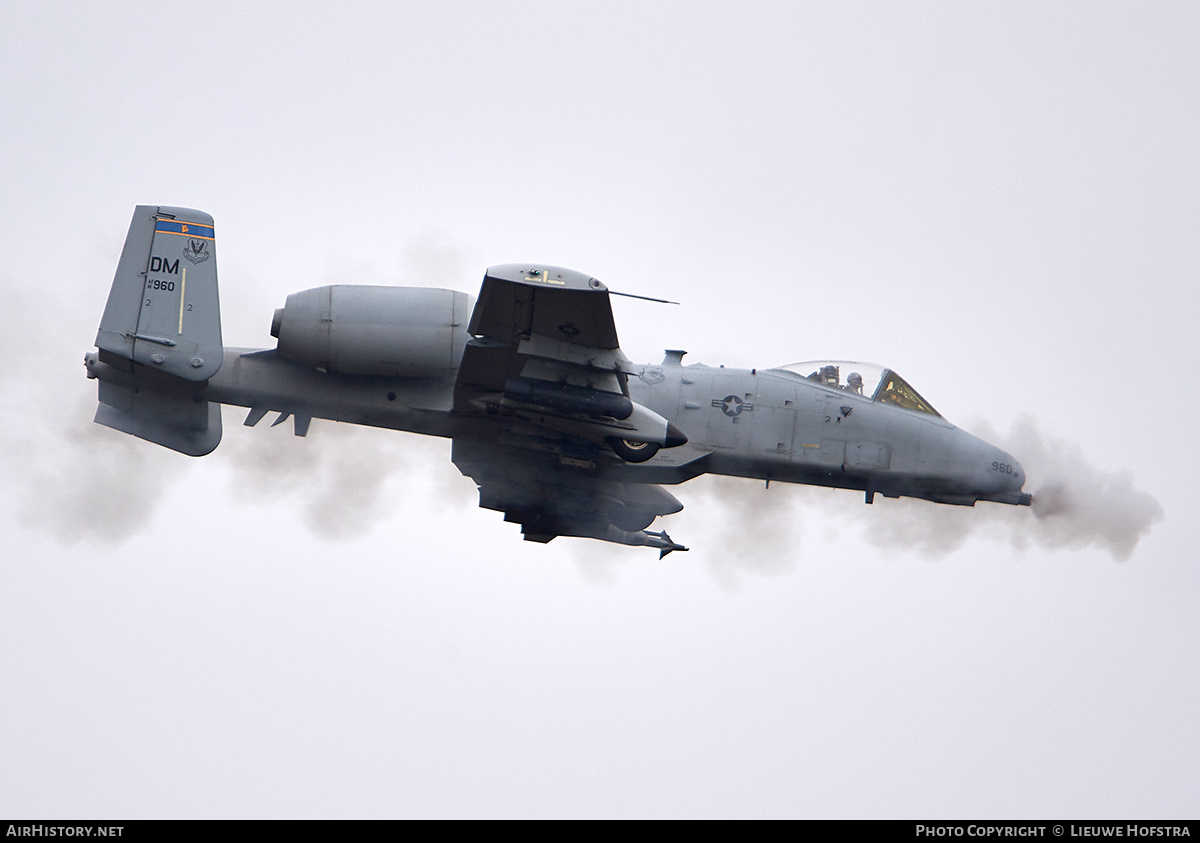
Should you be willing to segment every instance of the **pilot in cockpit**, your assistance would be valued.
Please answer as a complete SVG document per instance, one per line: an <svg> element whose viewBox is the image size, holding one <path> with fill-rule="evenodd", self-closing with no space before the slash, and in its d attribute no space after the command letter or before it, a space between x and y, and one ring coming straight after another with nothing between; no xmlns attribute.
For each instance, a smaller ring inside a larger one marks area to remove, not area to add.
<svg viewBox="0 0 1200 843"><path fill-rule="evenodd" d="M859 395L863 394L863 380L861 374L857 372L851 372L847 378L847 384L844 389Z"/></svg>
<svg viewBox="0 0 1200 843"><path fill-rule="evenodd" d="M840 378L839 371L839 367L835 365L826 365L821 367L815 379L819 383L835 387L839 385Z"/></svg>

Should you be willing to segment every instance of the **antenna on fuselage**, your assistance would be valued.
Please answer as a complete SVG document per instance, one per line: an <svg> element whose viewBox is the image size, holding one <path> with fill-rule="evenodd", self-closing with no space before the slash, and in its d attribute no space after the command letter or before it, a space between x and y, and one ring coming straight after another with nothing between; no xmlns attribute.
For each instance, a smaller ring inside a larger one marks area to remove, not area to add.
<svg viewBox="0 0 1200 843"><path fill-rule="evenodd" d="M666 300L645 296L615 291L610 289L608 292L612 295L622 296L659 303L678 305L680 304L679 302Z"/></svg>

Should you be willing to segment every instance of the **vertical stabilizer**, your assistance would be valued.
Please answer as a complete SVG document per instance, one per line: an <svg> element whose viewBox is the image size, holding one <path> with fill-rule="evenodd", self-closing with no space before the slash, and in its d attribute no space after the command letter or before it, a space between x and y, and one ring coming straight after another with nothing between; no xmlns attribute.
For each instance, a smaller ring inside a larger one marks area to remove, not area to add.
<svg viewBox="0 0 1200 843"><path fill-rule="evenodd" d="M223 352L220 324L213 218L198 210L163 206L138 206L135 210L97 336L96 343L105 362L133 370L121 361L143 364L152 369L191 381L206 381L221 367Z"/></svg>
<svg viewBox="0 0 1200 843"><path fill-rule="evenodd" d="M100 353L84 356L89 377L99 379L99 405L94 422L193 456L208 454L218 445L222 433L220 407L207 401L208 380L218 371L223 361L213 223L212 216L198 210L161 206L136 207L95 341Z"/></svg>

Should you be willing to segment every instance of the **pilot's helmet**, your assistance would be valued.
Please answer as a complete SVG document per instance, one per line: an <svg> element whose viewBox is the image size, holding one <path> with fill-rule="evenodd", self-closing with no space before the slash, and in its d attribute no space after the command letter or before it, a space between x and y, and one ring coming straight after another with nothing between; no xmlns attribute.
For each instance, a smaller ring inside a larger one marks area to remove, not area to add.
<svg viewBox="0 0 1200 843"><path fill-rule="evenodd" d="M857 391L861 391L863 387L863 380L861 374L857 372L851 372L847 378L847 383L849 387Z"/></svg>

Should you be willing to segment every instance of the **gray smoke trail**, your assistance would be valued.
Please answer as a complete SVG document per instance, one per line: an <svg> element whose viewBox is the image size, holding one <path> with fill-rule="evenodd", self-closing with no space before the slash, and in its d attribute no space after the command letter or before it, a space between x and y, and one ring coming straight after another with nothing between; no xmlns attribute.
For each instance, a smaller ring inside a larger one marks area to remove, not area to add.
<svg viewBox="0 0 1200 843"><path fill-rule="evenodd" d="M777 483L769 487L762 481L728 477L707 477L707 494L711 501L723 503L728 509L727 516L717 521L721 524L715 546L702 549L702 557L710 572L726 588L734 588L742 575L779 576L794 571L799 557L799 546L802 535L802 504L806 490L784 484Z"/></svg>
<svg viewBox="0 0 1200 843"><path fill-rule="evenodd" d="M774 577L792 572L798 564L804 502L813 493L808 489L788 484L774 483L767 489L763 481L721 476L702 476L670 490L686 505L683 514L658 519L650 529L667 529L673 537L692 548L689 552L670 555L663 564L692 565L700 561L723 590L735 592L747 576ZM574 538L564 540L584 578L597 585L613 585L623 564L657 564L656 551L642 547L627 547Z"/></svg>
<svg viewBox="0 0 1200 843"><path fill-rule="evenodd" d="M1138 544L1163 517L1162 507L1152 495L1135 487L1130 471L1104 471L1089 463L1078 444L1042 435L1032 417L1022 417L1002 444L1019 459L1026 470L1034 496L1033 520L1025 522L1026 531L1013 535L1018 544L1026 535L1036 543L1049 548L1101 547L1118 560L1129 559Z"/></svg>
<svg viewBox="0 0 1200 843"><path fill-rule="evenodd" d="M999 510L998 505L981 504L972 509L949 506L905 498L897 500L877 498L873 507L865 506L858 494L851 498L847 492L835 493L823 502L825 509L844 521L854 518L868 543L885 550L914 551L927 556L941 556L959 550L972 535L984 533L993 534L999 521L1002 536L1004 520L1012 516L1012 512Z"/></svg>
<svg viewBox="0 0 1200 843"><path fill-rule="evenodd" d="M334 539L366 533L381 521L389 509L398 509L407 495L415 490L422 493L422 500L458 504L464 489L439 477L443 472L451 479L458 474L449 462L446 443L409 434L315 420L307 437L293 437L290 422L275 429L238 430L228 433L218 453L233 472L235 489L244 501L268 503L284 500L300 502L306 526L318 536ZM390 481L404 479L405 488L389 488Z"/></svg>
<svg viewBox="0 0 1200 843"><path fill-rule="evenodd" d="M668 527L676 539L691 547L690 553L669 557L677 562L702 562L721 588L727 591L735 591L747 576L776 577L793 572L798 564L804 514L813 490L789 484L772 483L768 489L763 481L732 477L703 476L670 490L687 506L684 513L656 522L655 528Z"/></svg>
<svg viewBox="0 0 1200 843"><path fill-rule="evenodd" d="M1162 508L1152 495L1135 487L1130 471L1105 471L1089 463L1080 445L1041 433L1034 418L1022 417L1006 437L981 424L976 426L980 436L1006 449L1020 461L1029 479L1025 488L1034 494L1033 510L980 502L975 508L943 506L910 499L878 501L866 516L858 506L868 541L882 548L916 551L937 556L958 550L973 535L1005 541L1022 550L1032 545L1053 549L1103 548L1119 561L1129 559L1139 542L1163 516ZM842 506L838 514L847 518L852 514Z"/></svg>
<svg viewBox="0 0 1200 843"><path fill-rule="evenodd" d="M620 546L588 539L571 537L554 539L556 543L563 543L569 551L577 569L587 582L595 585L608 587L617 584L617 572L627 563L647 562L655 559L655 555L645 548ZM513 533L514 539L520 539L519 535L514 528Z"/></svg>
<svg viewBox="0 0 1200 843"><path fill-rule="evenodd" d="M195 459L91 422L96 405L95 382L86 381L80 365L76 384L63 377L37 383L25 378L16 381L15 400L0 410L0 458L5 469L0 478L13 500L12 511L18 526L46 535L66 547L86 541L117 545L149 527L167 491L199 462ZM234 412L225 412L223 444L204 460L206 465L225 465L232 473L235 495L250 502L299 504L306 526L320 537L337 538L364 533L380 522L390 504L398 504L412 489L389 489L390 480L403 478L428 501L472 510L475 502L468 486L449 462L447 443L410 434L315 421L307 438L293 437L290 423L271 430L242 430Z"/></svg>
<svg viewBox="0 0 1200 843"><path fill-rule="evenodd" d="M194 459L91 422L96 406L93 383L86 386L92 394L67 401L47 390L34 389L33 410L6 414L0 421L5 485L13 491L15 520L21 527L42 533L67 547L86 540L118 545L150 525L165 494L198 462ZM205 464L227 466L233 473L234 494L244 500L265 503L284 501L300 506L306 527L319 536L333 538L362 534L378 523L398 494L389 494L388 480L415 472L426 500L442 501L451 497L447 483L435 480L438 472L457 475L444 453L434 460L417 436L315 421L308 438L293 437L290 424L271 431L242 431L226 412L224 441Z"/></svg>
<svg viewBox="0 0 1200 843"><path fill-rule="evenodd" d="M152 520L167 483L189 469L189 458L155 447L129 436L91 423L95 398L66 400L47 391L35 390L40 396L32 413L5 422L4 449L7 483L15 494L15 519L20 526L49 536L64 547L86 541L117 545L146 527Z"/></svg>
<svg viewBox="0 0 1200 843"><path fill-rule="evenodd" d="M46 337L22 331L22 326L35 326L43 322L46 304L41 290L32 289L18 277L0 278L0 309L17 328L0 333L0 356L6 363L0 370L0 483L12 502L9 512L19 527L44 535L67 547L86 541L116 545L150 524L168 481L190 469L190 459L92 423L96 405L96 384L86 379L81 359L95 333L100 311L89 314L86 300L69 296L55 308L56 330Z"/></svg>

